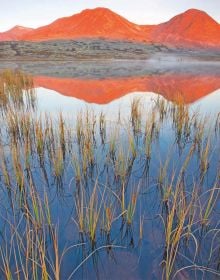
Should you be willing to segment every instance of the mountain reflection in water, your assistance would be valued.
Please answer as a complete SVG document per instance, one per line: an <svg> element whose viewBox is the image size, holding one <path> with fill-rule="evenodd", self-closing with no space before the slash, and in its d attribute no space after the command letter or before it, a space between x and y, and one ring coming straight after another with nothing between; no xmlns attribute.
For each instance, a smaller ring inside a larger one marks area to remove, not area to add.
<svg viewBox="0 0 220 280"><path fill-rule="evenodd" d="M35 87L41 87L56 91L63 95L83 100L90 103L102 104L106 104L132 92L152 92L160 94L169 101L176 101L179 97L187 104L193 103L215 91L220 88L220 75L202 75L182 74L178 75L172 74L164 74L162 75L151 75L140 77L118 78L101 79L97 80L93 79L83 79L51 77L43 76L35 76L34 81Z"/></svg>

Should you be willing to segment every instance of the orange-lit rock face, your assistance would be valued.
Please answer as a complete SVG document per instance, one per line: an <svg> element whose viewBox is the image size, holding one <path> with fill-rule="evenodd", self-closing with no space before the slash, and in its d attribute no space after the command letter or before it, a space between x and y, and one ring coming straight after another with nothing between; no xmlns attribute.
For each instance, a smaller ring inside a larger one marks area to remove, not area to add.
<svg viewBox="0 0 220 280"><path fill-rule="evenodd" d="M180 46L186 46L195 47L199 46L214 47L220 47L220 25L204 12L193 9L188 11L173 18L168 22L153 26L147 25L139 25L132 23L108 9L102 8L98 8L90 10L85 10L82 12L73 16L59 19L49 25L41 27L21 36L22 40L38 41L60 39L98 38L112 39L129 40L140 42L152 42Z"/></svg>
<svg viewBox="0 0 220 280"><path fill-rule="evenodd" d="M39 28L32 32L22 37L22 39L27 40L35 41L57 39L94 38L121 39L128 40L139 41L143 41L147 39L146 34L150 32L150 28L144 32L142 32L142 27L128 21L122 17L113 12L108 9L102 8L97 8L92 10L85 10L82 12L73 16L59 19L49 25Z"/></svg>
<svg viewBox="0 0 220 280"><path fill-rule="evenodd" d="M4 41L17 40L22 36L28 33L33 30L33 29L20 26L16 26L11 29L5 32L0 33L0 41Z"/></svg>
<svg viewBox="0 0 220 280"><path fill-rule="evenodd" d="M156 42L161 42L173 44L188 45L195 45L195 46L199 45L216 46L220 47L220 25L206 13L195 9L191 9L182 14L179 15L173 18L169 21L163 24L158 25L154 31L152 35L152 40Z"/></svg>
<svg viewBox="0 0 220 280"><path fill-rule="evenodd" d="M206 13L198 10L193 9L189 10L182 14L176 16L169 21L158 25L139 25L132 23L108 9L104 8L98 8L85 10L78 14L69 17L61 18L50 24L36 29L35 30L18 26L6 32L0 34L0 41L17 40L42 41L46 40L65 39L98 38L121 40L129 40L139 42L151 42L177 46L190 47L197 47L199 46L220 48L220 25Z"/></svg>
<svg viewBox="0 0 220 280"><path fill-rule="evenodd" d="M132 92L152 92L159 93L167 99L172 101L175 100L181 96L186 103L192 103L220 88L220 77L214 76L201 76L175 75L168 74L166 75L159 75L134 78L115 79L95 80L88 80L72 79L48 77L34 77L34 83L36 87L42 87L56 91L66 96L74 97L90 103L105 104L110 102Z"/></svg>

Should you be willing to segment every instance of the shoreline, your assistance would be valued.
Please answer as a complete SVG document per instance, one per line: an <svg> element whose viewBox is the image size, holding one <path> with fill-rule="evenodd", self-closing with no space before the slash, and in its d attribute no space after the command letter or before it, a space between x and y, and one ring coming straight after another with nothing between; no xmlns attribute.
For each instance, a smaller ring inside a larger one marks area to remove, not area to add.
<svg viewBox="0 0 220 280"><path fill-rule="evenodd" d="M129 41L124 41L92 39L84 39L80 40L68 40L46 41L43 42L11 41L0 42L0 61L95 61L104 60L108 61L117 60L124 61L129 60L134 60L147 61L153 59L160 61L165 59L168 57L174 57L180 61L190 59L202 61L214 61L212 62L220 61L220 49L211 49L200 48L196 49L171 47L165 45L136 43Z"/></svg>

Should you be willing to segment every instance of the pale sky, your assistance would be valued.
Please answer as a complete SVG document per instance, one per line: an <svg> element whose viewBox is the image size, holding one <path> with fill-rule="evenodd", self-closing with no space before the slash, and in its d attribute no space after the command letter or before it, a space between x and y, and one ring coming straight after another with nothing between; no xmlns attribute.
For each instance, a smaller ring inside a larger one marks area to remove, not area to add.
<svg viewBox="0 0 220 280"><path fill-rule="evenodd" d="M37 27L48 24L60 17L69 16L79 12L84 9L88 8L103 7L107 7L125 17L129 20L139 24L149 24L160 23L168 20L172 17L188 9L193 8L204 10L216 20L220 23L220 0L0 0L0 31L4 31L16 25L22 25L28 27Z"/></svg>

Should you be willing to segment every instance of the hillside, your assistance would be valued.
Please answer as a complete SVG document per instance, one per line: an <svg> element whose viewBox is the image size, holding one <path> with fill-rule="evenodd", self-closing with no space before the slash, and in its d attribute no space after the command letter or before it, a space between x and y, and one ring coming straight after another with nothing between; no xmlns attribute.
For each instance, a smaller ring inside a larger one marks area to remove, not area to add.
<svg viewBox="0 0 220 280"><path fill-rule="evenodd" d="M23 36L33 30L32 28L28 28L20 26L16 26L11 29L5 32L1 32L0 35L0 41L14 41L18 40Z"/></svg>
<svg viewBox="0 0 220 280"><path fill-rule="evenodd" d="M22 40L39 41L44 40L67 39L92 38L118 39L120 40L145 41L147 38L146 33L148 33L152 30L150 28L148 32L142 32L142 27L133 23L132 23L108 9L104 8L98 8L94 9L89 9L85 10L78 14L74 15L70 17L61 18L50 24L46 26L41 27L21 37Z"/></svg>
<svg viewBox="0 0 220 280"><path fill-rule="evenodd" d="M0 34L0 41L16 40L38 42L43 41L66 40L99 39L122 41L130 41L140 43L160 44L173 47L194 48L208 47L220 49L220 24L203 11L192 9L176 16L167 22L157 25L138 25L131 22L110 10L105 8L96 8L94 9L88 9L69 17L60 18L48 25L33 30L18 26L6 32Z"/></svg>
<svg viewBox="0 0 220 280"><path fill-rule="evenodd" d="M216 46L220 47L220 25L206 13L195 9L191 9L181 14L176 16L169 21L165 23L158 25L155 29L151 36L152 41L159 43L163 43L172 45L193 46Z"/></svg>

